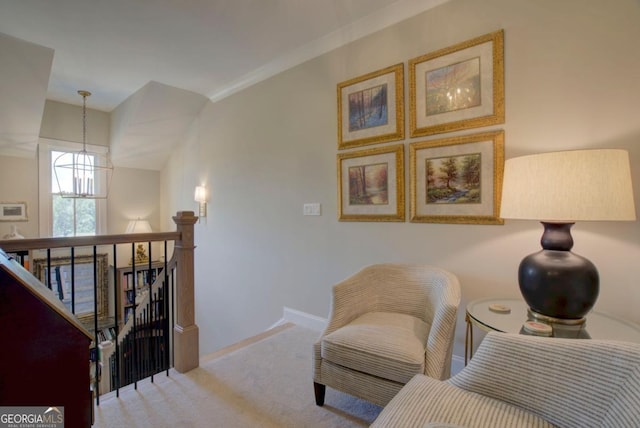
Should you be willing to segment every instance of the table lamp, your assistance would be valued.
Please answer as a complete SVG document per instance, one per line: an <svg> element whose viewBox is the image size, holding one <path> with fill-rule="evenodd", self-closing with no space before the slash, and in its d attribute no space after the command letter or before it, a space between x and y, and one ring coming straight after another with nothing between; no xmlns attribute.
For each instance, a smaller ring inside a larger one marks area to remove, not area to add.
<svg viewBox="0 0 640 428"><path fill-rule="evenodd" d="M518 278L520 289L532 317L555 323L579 325L584 323L585 317L595 304L599 293L599 276L595 265L587 259L570 251L574 244L570 230L576 221L630 221L636 218L628 153L624 150L608 149L593 149L544 153L514 158L505 161L501 207L501 218L540 220L544 229L541 240L542 250L525 257L519 265Z"/></svg>

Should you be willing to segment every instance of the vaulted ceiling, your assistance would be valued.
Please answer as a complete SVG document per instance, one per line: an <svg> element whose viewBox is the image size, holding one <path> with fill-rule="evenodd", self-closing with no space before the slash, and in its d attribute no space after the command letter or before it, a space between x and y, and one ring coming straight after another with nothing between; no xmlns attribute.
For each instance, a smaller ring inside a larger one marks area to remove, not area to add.
<svg viewBox="0 0 640 428"><path fill-rule="evenodd" d="M87 101L88 108L109 112L111 117L111 149L114 165L160 169L170 151L207 101L215 101L316 56L440 4L448 0L110 0L0 0L0 154L18 155L32 152L38 140L45 100L81 105L82 100L76 92L79 88L93 93Z"/></svg>

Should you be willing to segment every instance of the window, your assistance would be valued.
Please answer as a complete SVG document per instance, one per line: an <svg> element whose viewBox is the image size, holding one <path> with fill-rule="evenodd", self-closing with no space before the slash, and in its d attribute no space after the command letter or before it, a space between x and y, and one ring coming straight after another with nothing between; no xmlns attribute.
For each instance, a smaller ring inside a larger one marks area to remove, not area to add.
<svg viewBox="0 0 640 428"><path fill-rule="evenodd" d="M81 144L53 140L41 139L38 149L39 178L40 237L65 237L102 234L106 232L106 200L83 198L61 198L61 189L73 188L73 180L71 171L59 173L57 179L53 169L54 162L61 155L68 157L71 164L71 156L69 152L82 150ZM106 147L98 147L94 146L90 148L94 152L101 150L106 152ZM102 183L95 182L96 187Z"/></svg>

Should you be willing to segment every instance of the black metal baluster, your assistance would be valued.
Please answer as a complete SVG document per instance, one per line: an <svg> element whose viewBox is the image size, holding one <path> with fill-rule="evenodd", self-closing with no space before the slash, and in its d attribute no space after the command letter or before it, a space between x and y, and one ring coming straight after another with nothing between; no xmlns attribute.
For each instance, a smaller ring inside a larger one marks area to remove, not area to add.
<svg viewBox="0 0 640 428"><path fill-rule="evenodd" d="M115 333L116 338L115 341L115 350L113 355L115 355L115 368L112 367L112 373L117 373L115 385L116 393L116 397L119 397L120 382L120 378L119 374L120 370L120 361L119 344L120 320L118 319L119 315L119 306L120 296L117 289L117 278L118 273L117 268L117 247L115 243L113 246L113 259L114 261L113 266L114 304ZM112 389L115 387L112 384ZM114 379L113 375L111 379Z"/></svg>
<svg viewBox="0 0 640 428"><path fill-rule="evenodd" d="M164 274L163 291L163 318L162 325L164 341L163 360L166 370L166 375L169 375L170 362L169 357L171 350L170 350L172 342L169 339L169 324L170 320L169 311L170 304L169 299L173 300L173 297L169 295L169 279L167 255L167 242L165 239L164 244L164 266L163 270Z"/></svg>
<svg viewBox="0 0 640 428"><path fill-rule="evenodd" d="M94 333L96 352L95 370L96 402L99 406L100 393L99 376L99 365L98 356L99 350L98 329L98 304L97 281L98 277L97 270L97 246L93 245L93 264L94 304ZM72 283L72 291L74 288L74 267L73 256L71 261Z"/></svg>
<svg viewBox="0 0 640 428"><path fill-rule="evenodd" d="M144 342L145 351L143 360L143 364L145 369L145 377L148 376L151 371L149 362L150 362L149 356L150 350L149 330L150 318L150 313L149 308L145 308L144 314L145 326L144 339L143 344Z"/></svg>
<svg viewBox="0 0 640 428"><path fill-rule="evenodd" d="M137 328L137 302L136 304L137 296L137 286L139 286L138 281L136 269L135 250L135 243L132 243L131 250L132 248L132 267L133 289L133 314L132 312L133 320L133 326L132 331L134 339L133 344L132 351L133 371L132 375L135 380L134 383L135 383L134 387L137 391L137 356L138 352L137 343L137 337L138 333Z"/></svg>
<svg viewBox="0 0 640 428"><path fill-rule="evenodd" d="M47 252L47 268L46 283L47 287L51 290L52 289L51 278L51 251L48 247Z"/></svg>
<svg viewBox="0 0 640 428"><path fill-rule="evenodd" d="M175 304L175 272L178 268L177 263L171 273L171 282L170 287L171 295L170 293L171 299L171 323L170 325L171 343L175 345L175 332L174 334L175 324L176 311ZM171 346L171 352L170 350L171 359L169 364L172 365L175 360L175 355L174 346Z"/></svg>
<svg viewBox="0 0 640 428"><path fill-rule="evenodd" d="M148 249L148 267L147 282L149 297L149 311L147 315L148 316L146 327L148 336L152 335L150 330L153 317L152 318L153 310L153 284L155 275L153 274L152 261L152 248L151 241L148 241L147 245ZM151 382L154 383L154 371L152 365L153 360L152 355L153 355L152 346L152 339L148 338L147 341L148 348L144 358L147 360L147 367L151 374Z"/></svg>
<svg viewBox="0 0 640 428"><path fill-rule="evenodd" d="M71 254L70 252L71 258L71 303L72 313L76 314L75 309L75 247L71 247ZM95 286L95 281L94 283L94 288Z"/></svg>

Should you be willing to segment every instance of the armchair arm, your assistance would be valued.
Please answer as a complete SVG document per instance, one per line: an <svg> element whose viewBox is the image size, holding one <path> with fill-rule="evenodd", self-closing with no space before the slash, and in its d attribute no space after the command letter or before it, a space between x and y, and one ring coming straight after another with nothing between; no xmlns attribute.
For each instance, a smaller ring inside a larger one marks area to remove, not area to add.
<svg viewBox="0 0 640 428"><path fill-rule="evenodd" d="M363 314L375 310L378 294L376 288L371 286L375 279L369 269L365 268L348 278L335 285L332 290L332 297L331 308L327 327L322 335L324 336L347 324Z"/></svg>
<svg viewBox="0 0 640 428"><path fill-rule="evenodd" d="M628 379L633 377L640 364L640 344L599 340L548 338L493 332L486 336L468 366L447 382L460 388L516 405L534 413L555 425L566 427L602 427L604 417L611 418L610 409L622 393L638 395L637 386L635 392L628 390ZM624 417L640 418L637 411L634 417L628 414Z"/></svg>
<svg viewBox="0 0 640 428"><path fill-rule="evenodd" d="M437 287L432 287L433 294L432 298L435 302L433 319L426 347L426 354L425 375L442 380L449 378L450 372L458 309L461 298L460 283L455 275L446 271L440 270L439 276L434 276L434 280L442 283Z"/></svg>

